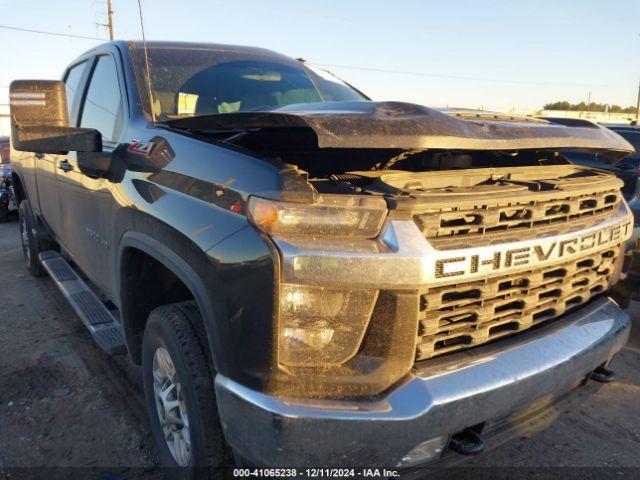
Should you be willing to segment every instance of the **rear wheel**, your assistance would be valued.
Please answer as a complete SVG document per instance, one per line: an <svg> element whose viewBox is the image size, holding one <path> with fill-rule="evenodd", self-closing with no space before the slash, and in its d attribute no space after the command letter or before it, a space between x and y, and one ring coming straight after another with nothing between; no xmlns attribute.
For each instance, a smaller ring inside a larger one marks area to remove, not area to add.
<svg viewBox="0 0 640 480"><path fill-rule="evenodd" d="M21 240L24 257L29 272L34 276L38 277L43 275L44 271L38 257L41 251L40 244L34 232L34 224L32 211L28 200L24 200L20 203L19 210L19 219Z"/></svg>
<svg viewBox="0 0 640 480"><path fill-rule="evenodd" d="M214 373L209 362L205 343L194 327L202 321L195 302L182 302L156 308L151 312L144 334L142 352L142 364L145 395L152 431L162 464L170 469L176 477L187 479L198 478L224 477L230 461L229 449L226 444L219 421L213 383Z"/></svg>

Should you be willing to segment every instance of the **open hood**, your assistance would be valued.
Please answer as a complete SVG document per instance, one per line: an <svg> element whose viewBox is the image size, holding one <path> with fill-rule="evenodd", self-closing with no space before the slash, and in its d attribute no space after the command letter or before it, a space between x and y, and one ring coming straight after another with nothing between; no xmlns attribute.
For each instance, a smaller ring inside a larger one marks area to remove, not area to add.
<svg viewBox="0 0 640 480"><path fill-rule="evenodd" d="M471 150L572 149L609 152L613 158L634 152L632 145L612 131L586 120L575 119L520 117L477 111L455 110L438 110L411 103L358 101L296 104L267 111L204 115L172 120L164 123L174 128L220 134L228 131L228 141L249 135L262 135L285 131L291 136L295 130L314 143L316 148L436 149Z"/></svg>

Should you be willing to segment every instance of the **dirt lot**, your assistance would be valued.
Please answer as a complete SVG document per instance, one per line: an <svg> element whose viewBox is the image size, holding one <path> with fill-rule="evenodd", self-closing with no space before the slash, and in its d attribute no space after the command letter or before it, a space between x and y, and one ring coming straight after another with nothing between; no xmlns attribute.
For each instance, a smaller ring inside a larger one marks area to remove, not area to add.
<svg viewBox="0 0 640 480"><path fill-rule="evenodd" d="M148 428L139 379L139 370L124 357L113 358L106 355L94 344L79 320L48 278L33 279L26 271L20 249L17 223L0 224L0 367L0 478L42 478L45 467L66 478L72 477L112 479L147 479L160 477ZM585 476L596 478L604 471L593 467L612 467L605 471L625 477L640 473L640 306L632 307L636 327L632 339L613 364L620 381L605 386L554 421L550 427L533 437L521 439L477 458L470 464L479 467L586 467ZM508 470L510 478L521 477L526 470ZM488 478L497 471L483 469ZM46 478L54 478L49 471Z"/></svg>

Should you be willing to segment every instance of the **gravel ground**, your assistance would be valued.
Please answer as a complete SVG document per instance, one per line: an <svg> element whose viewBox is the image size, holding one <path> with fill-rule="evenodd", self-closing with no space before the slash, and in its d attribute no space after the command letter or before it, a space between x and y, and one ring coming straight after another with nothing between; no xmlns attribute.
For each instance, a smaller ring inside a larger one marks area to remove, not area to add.
<svg viewBox="0 0 640 480"><path fill-rule="evenodd" d="M17 222L0 224L0 304L2 311L0 318L0 478L42 478L46 468L48 480L59 474L60 478L149 479L161 477L147 423L139 370L124 357L113 358L106 355L95 345L75 314L47 277L37 279L30 276L23 265ZM509 477L536 476L537 469L524 471L523 467L585 467L585 477L597 478L603 472L640 477L640 307L637 303L630 309L636 328L628 345L612 363L620 381L602 387L554 420L547 429L530 438L522 438L474 459L469 465L476 466L488 479L498 471L479 467L502 467Z"/></svg>

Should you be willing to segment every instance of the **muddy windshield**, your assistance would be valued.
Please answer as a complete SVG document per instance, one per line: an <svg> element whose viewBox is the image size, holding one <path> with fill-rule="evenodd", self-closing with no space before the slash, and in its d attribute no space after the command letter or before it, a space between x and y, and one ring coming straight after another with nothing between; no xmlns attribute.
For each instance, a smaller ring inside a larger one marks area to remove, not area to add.
<svg viewBox="0 0 640 480"><path fill-rule="evenodd" d="M287 105L305 103L367 100L364 96L328 72L308 66L287 57L261 50L241 50L178 46L156 46L152 44L148 46L149 80L147 80L144 51L141 47L132 47L131 52L139 88L147 114L152 110L156 121L162 121L202 115L271 110ZM149 96L147 82L151 87L151 102Z"/></svg>

